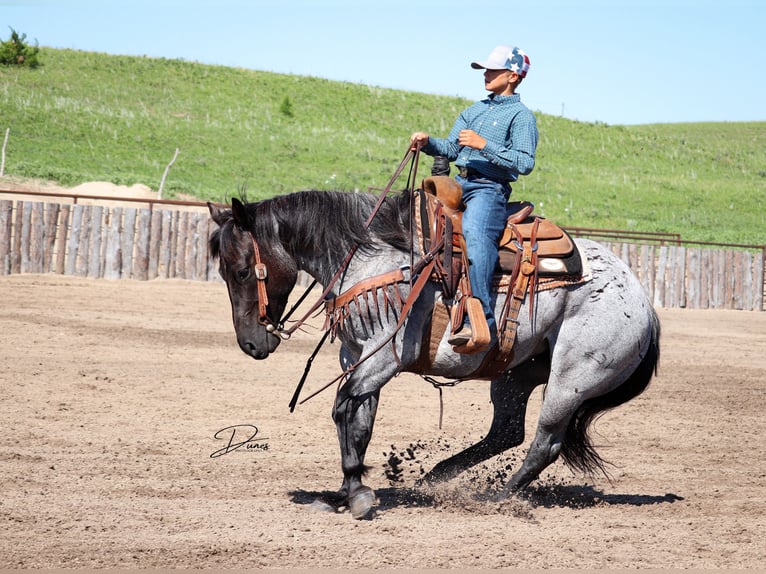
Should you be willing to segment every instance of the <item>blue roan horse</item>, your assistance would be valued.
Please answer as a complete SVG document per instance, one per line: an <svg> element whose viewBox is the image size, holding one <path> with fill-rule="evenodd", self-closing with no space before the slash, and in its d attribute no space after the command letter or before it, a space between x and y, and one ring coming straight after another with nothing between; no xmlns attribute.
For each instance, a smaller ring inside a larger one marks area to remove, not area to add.
<svg viewBox="0 0 766 574"><path fill-rule="evenodd" d="M305 191L251 204L234 199L230 210L209 204L210 214L219 227L210 238L211 254L219 258L220 273L227 285L238 344L243 352L258 360L267 358L280 345L279 322L300 269L327 286L352 250L357 249L339 280L334 283L328 297L338 296L361 281L398 269L404 269L403 280L376 290L349 309L339 330L341 368L353 367L338 390L333 411L341 453L343 481L339 494L356 519L371 515L375 504L374 492L362 482L365 454L370 440L381 390L399 371L459 379L471 376L482 363L483 354L456 354L443 335L426 373L416 365L443 285L429 280L400 325L401 307L390 304L395 297L406 298L414 280L408 270L411 263L410 193L388 196L371 222L366 222L380 198L372 194ZM490 393L495 414L486 438L438 464L424 477L428 483L447 479L524 441L524 421L528 399L535 386L546 385L537 431L521 467L513 474L505 488L506 496L525 487L560 455L570 467L585 472L605 469L588 436L589 425L600 414L639 395L649 384L659 360L660 323L644 290L628 267L610 251L594 241L577 239L579 250L587 259L591 280L538 293L533 314L528 313L529 296L520 311L514 357L507 370L492 379ZM499 313L506 295L498 295L496 307Z"/></svg>

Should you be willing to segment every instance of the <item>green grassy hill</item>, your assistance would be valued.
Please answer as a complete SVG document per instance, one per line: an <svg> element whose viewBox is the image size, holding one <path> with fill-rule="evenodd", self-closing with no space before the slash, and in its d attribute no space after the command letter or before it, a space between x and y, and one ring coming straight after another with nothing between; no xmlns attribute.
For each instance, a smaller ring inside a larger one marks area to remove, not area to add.
<svg viewBox="0 0 766 574"><path fill-rule="evenodd" d="M145 183L156 190L176 147L181 150L163 188L165 198L184 196L224 201L246 186L249 199L259 199L307 188L353 190L384 186L405 153L410 133L418 129L445 136L467 100L302 77L207 65L176 60L115 56L87 52L40 48L41 69L0 67L0 134L10 127L5 176L52 180L67 185L99 180L122 184ZM600 123L584 123L537 113L541 137L536 170L514 187L514 198L533 201L542 214L564 225L680 233L687 240L766 244L766 123L667 124L639 126L611 126ZM420 175L426 176L432 161L424 155Z"/></svg>

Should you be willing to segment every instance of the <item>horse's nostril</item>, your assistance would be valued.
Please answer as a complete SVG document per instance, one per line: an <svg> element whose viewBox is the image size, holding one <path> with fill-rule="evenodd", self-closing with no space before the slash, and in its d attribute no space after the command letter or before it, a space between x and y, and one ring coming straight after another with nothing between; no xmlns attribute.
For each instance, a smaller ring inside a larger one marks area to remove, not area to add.
<svg viewBox="0 0 766 574"><path fill-rule="evenodd" d="M241 349L244 353L258 360L265 359L269 354L268 350L261 349L251 342L245 341L240 344Z"/></svg>

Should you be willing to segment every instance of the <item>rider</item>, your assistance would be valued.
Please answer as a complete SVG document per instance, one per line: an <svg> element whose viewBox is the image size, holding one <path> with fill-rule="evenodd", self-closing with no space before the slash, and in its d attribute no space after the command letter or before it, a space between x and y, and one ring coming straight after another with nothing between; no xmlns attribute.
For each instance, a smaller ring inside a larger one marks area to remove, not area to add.
<svg viewBox="0 0 766 574"><path fill-rule="evenodd" d="M469 107L459 115L447 138L434 138L423 132L414 132L411 137L411 145L421 145L424 153L434 156L443 156L454 162L460 173L454 178L463 188L462 200L465 205L462 224L469 264L469 276L473 296L480 300L491 334L495 335L497 330L491 301L492 281L498 259L498 245L507 220L506 206L512 190L510 183L517 181L519 174L528 175L534 167L538 134L535 116L520 100L516 90L527 74L530 64L528 56L518 47L502 45L496 47L485 61L471 62L471 68L484 70L484 85L491 95ZM471 327L465 323L448 341L456 347L466 344L472 337Z"/></svg>

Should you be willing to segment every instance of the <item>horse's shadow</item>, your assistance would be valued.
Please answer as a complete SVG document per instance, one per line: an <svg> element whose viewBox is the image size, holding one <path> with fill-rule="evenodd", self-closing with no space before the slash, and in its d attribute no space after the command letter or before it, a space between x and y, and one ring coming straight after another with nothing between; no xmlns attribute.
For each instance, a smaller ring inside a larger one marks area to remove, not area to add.
<svg viewBox="0 0 766 574"><path fill-rule="evenodd" d="M577 509L595 507L600 505L617 506L643 506L677 502L685 499L671 492L661 495L633 494L608 494L589 485L567 485L557 484L532 487L514 495L515 500L525 501L532 507L554 508L559 507ZM378 501L378 511L396 508L433 508L444 505L444 498L430 488L406 487L384 487L375 491ZM296 490L289 492L291 502L301 505L307 505L328 510L340 511L343 507L342 497L335 491L315 491ZM497 492L476 492L470 496L475 502L498 503Z"/></svg>
<svg viewBox="0 0 766 574"><path fill-rule="evenodd" d="M589 485L569 485L557 484L532 487L523 492L515 495L521 499L526 500L533 506L546 508L563 507L576 509L593 507L601 505L618 506L642 506L676 502L684 500L684 498L672 493L661 495L631 494L608 494Z"/></svg>
<svg viewBox="0 0 766 574"><path fill-rule="evenodd" d="M396 487L376 489L377 505L378 510L398 508L436 507L436 500L434 495L416 488ZM342 496L336 491L315 491L295 490L289 492L292 503L303 505L307 505L326 510L334 509L337 511L343 508Z"/></svg>

